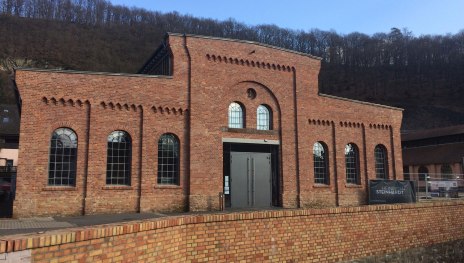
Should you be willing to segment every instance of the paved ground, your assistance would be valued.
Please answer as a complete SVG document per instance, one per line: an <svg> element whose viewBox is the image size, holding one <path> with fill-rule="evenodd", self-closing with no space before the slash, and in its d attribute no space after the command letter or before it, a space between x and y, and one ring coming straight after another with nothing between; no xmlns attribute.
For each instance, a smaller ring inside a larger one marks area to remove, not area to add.
<svg viewBox="0 0 464 263"><path fill-rule="evenodd" d="M87 226L108 224L122 222L134 221L139 220L172 216L187 215L209 213L228 213L259 210L283 209L278 207L269 207L271 208L239 209L228 209L225 211L210 212L212 211L198 212L170 213L169 214L153 213L130 213L101 215L92 215L68 217L41 217L22 219L0 218L0 237L8 235L31 233L44 232L50 230L65 228Z"/></svg>
<svg viewBox="0 0 464 263"><path fill-rule="evenodd" d="M74 227L98 225L139 220L162 217L168 215L153 213L127 213L123 214L97 215L66 217L42 217L22 219L0 219L0 236L11 235L15 234L28 233L43 232L49 230Z"/></svg>

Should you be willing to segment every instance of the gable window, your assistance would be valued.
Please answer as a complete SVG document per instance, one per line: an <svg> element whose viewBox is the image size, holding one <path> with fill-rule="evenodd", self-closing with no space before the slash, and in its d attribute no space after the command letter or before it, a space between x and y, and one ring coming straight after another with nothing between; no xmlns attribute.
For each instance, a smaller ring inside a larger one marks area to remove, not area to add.
<svg viewBox="0 0 464 263"><path fill-rule="evenodd" d="M176 136L172 134L163 134L160 138L158 142L158 176L157 180L158 184L170 184L179 185L179 142Z"/></svg>
<svg viewBox="0 0 464 263"><path fill-rule="evenodd" d="M77 136L75 132L68 128L58 128L53 132L50 143L49 162L49 166L48 185L55 186L75 186L76 176L77 147Z"/></svg>
<svg viewBox="0 0 464 263"><path fill-rule="evenodd" d="M257 129L260 130L271 130L272 128L271 124L272 118L272 112L270 108L264 105L259 105L257 109Z"/></svg>
<svg viewBox="0 0 464 263"><path fill-rule="evenodd" d="M353 143L350 143L345 146L345 154L346 176L346 182L349 184L360 184L359 171L359 151L357 146Z"/></svg>
<svg viewBox="0 0 464 263"><path fill-rule="evenodd" d="M229 106L228 113L229 121L228 119L228 124L229 128L244 128L244 110L242 106L238 103L236 102L232 102Z"/></svg>
<svg viewBox="0 0 464 263"><path fill-rule="evenodd" d="M386 148L382 145L377 145L374 150L375 164L376 177L379 179L388 179L388 168L387 153Z"/></svg>
<svg viewBox="0 0 464 263"><path fill-rule="evenodd" d="M107 168L106 185L130 185L131 169L131 159L132 155L131 150L131 138L127 132L118 130L119 131L114 131L108 136L107 141Z"/></svg>
<svg viewBox="0 0 464 263"><path fill-rule="evenodd" d="M314 179L315 183L320 184L329 184L328 169L328 157L327 146L322 142L316 142L313 146L313 151L314 173Z"/></svg>

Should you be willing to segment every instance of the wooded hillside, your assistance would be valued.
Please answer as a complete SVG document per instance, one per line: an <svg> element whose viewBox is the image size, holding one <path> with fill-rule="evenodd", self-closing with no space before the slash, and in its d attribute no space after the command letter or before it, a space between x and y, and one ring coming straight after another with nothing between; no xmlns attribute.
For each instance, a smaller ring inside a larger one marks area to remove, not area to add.
<svg viewBox="0 0 464 263"><path fill-rule="evenodd" d="M285 29L272 25L251 26L232 20L222 21L203 19L172 13L163 14L142 9L117 6L103 0L0 0L0 70L0 103L13 103L13 97L6 77L13 67L20 66L96 71L135 73L161 42L166 32L187 33L256 41L323 57L323 62L320 77L320 91L329 94L405 108L403 129L413 129L437 127L464 123L464 31L454 35L414 36L412 32L405 29L392 28L390 32L368 35L356 32L346 35L315 29L303 31ZM301 25L310 29L313 25Z"/></svg>

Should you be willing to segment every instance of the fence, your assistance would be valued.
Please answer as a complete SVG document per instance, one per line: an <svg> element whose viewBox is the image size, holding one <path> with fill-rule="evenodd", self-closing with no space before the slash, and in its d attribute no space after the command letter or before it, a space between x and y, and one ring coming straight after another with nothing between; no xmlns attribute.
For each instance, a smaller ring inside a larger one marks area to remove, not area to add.
<svg viewBox="0 0 464 263"><path fill-rule="evenodd" d="M426 200L435 199L439 200L446 199L451 199L464 198L464 174L457 174L415 173L405 173L403 179L413 181L415 186L416 196L418 200Z"/></svg>

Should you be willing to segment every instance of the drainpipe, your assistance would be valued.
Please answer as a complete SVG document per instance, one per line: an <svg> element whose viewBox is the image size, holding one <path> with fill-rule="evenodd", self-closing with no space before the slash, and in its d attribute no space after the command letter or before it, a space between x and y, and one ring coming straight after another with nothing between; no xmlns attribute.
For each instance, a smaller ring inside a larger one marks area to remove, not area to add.
<svg viewBox="0 0 464 263"><path fill-rule="evenodd" d="M187 199L187 207L189 211L190 209L190 166L190 159L191 151L190 153L191 145L191 77L192 79L191 72L191 56L188 48L187 41L187 37L185 33L183 36L183 45L187 58L188 67L187 74L187 109L184 111L186 115L185 118L185 128L186 132L184 142L185 140L185 148L184 161L185 165L184 174L184 181L186 192L185 192Z"/></svg>
<svg viewBox="0 0 464 263"><path fill-rule="evenodd" d="M86 139L86 144L84 166L83 190L82 209L81 214L84 215L86 214L86 200L87 196L88 180L88 168L89 158L90 138L90 126L91 120L90 122L91 114L91 105L89 101L86 101L85 104L87 108Z"/></svg>
<svg viewBox="0 0 464 263"><path fill-rule="evenodd" d="M143 111L143 107L139 104L138 109L140 112L140 122L139 126L140 130L139 135L139 141L138 164L139 162L138 170L138 174L137 197L137 212L139 213L141 212L141 208L142 188L142 163L143 157L142 159L143 149L143 128L144 130L143 121L143 116L144 118Z"/></svg>
<svg viewBox="0 0 464 263"><path fill-rule="evenodd" d="M297 95L296 88L297 90L296 83L296 71L294 67L292 68L293 82L293 93L294 115L294 119L295 135L294 133L295 139L295 147L296 169L296 174L297 202L297 207L300 208L301 206L301 200L300 193L301 195L300 185L299 156L299 152L298 145L299 147L298 138L298 116Z"/></svg>
<svg viewBox="0 0 464 263"><path fill-rule="evenodd" d="M338 180L337 159L336 135L335 128L335 124L332 120L331 124L332 126L332 139L333 151L334 169L334 173L335 199L335 203L338 208L339 205L339 189L338 184L339 184Z"/></svg>
<svg viewBox="0 0 464 263"><path fill-rule="evenodd" d="M391 126L389 126L390 137L391 151L390 149L391 155L389 156L391 156L392 172L393 180L397 180L396 168L395 153L394 136L393 131L393 127ZM387 164L388 166L388 163ZM388 167L387 168L388 170Z"/></svg>

